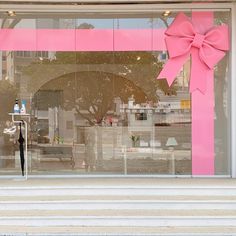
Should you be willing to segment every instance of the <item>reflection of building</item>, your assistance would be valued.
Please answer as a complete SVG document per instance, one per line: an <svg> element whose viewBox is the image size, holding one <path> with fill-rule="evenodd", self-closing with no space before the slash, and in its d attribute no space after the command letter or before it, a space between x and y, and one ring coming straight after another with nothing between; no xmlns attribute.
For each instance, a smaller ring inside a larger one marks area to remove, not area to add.
<svg viewBox="0 0 236 236"><path fill-rule="evenodd" d="M172 135L176 135L175 131L185 124L186 127L190 127L191 123L190 106L189 94L180 91L176 96L166 96L162 95L159 102L155 104L151 103L143 104L135 104L135 101L131 106L128 104L121 104L120 109L121 114L125 117L127 117L129 134L131 134L139 137L141 146L145 146L149 147L153 145L153 143L158 143L163 146L166 140L167 136L160 137L159 133L165 130L166 134ZM181 145L185 145L189 143L189 139L190 133L188 128L185 133L184 131L178 134L178 138Z"/></svg>
<svg viewBox="0 0 236 236"><path fill-rule="evenodd" d="M126 113L128 117L128 122L129 126L155 126L169 124L191 123L190 111L191 111L190 103L189 94L184 92L178 91L177 96L166 96L159 94L159 102L151 105L147 103L148 104L135 104L131 107L129 107L129 104L121 104L120 109L121 113Z"/></svg>

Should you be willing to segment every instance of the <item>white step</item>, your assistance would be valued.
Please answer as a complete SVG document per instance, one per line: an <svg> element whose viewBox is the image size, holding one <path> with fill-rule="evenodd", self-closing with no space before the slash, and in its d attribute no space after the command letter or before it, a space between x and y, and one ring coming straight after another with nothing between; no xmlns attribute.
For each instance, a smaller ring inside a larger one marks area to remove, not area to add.
<svg viewBox="0 0 236 236"><path fill-rule="evenodd" d="M115 179L111 180L101 179L78 180L72 179L65 180L32 180L21 182L8 181L0 183L0 234L6 231L6 235L16 233L25 233L34 235L45 228L44 235L70 235L103 235L112 236L117 235L190 235L236 235L236 181L222 180L171 180ZM193 229L202 229L198 231L190 231ZM96 227L97 231L90 230ZM213 230L218 227L219 231ZM166 229L165 232L159 229ZM24 231L19 231L20 227ZM184 230L189 227L189 231Z"/></svg>
<svg viewBox="0 0 236 236"><path fill-rule="evenodd" d="M160 195L185 195L206 196L210 195L219 196L236 196L236 186L186 186L188 187L182 186L131 186L95 186L92 185L88 186L65 186L67 187L59 186L42 186L30 187L1 187L0 196L9 196L13 195L17 196L26 196L53 195L57 196L60 195L64 195L67 190L71 196L74 195L78 196L81 195L93 195L93 194L106 196L111 195L117 196L122 195L143 195L147 196Z"/></svg>
<svg viewBox="0 0 236 236"><path fill-rule="evenodd" d="M119 227L158 227L156 226L163 227L210 227L217 226L232 227L236 225L236 216L175 216L62 216L25 216L0 217L0 226L29 226L33 227L52 226L62 227L69 226L104 227L108 226Z"/></svg>
<svg viewBox="0 0 236 236"><path fill-rule="evenodd" d="M88 210L110 210L108 209L118 210L122 209L129 210L167 210L190 210L188 209L197 210L203 209L212 210L236 210L236 201L226 200L200 200L196 201L188 200L180 200L176 201L166 200L159 200L155 201L151 200L96 200L74 200L70 201L66 200L58 201L57 200L53 201L15 201L0 201L0 211L9 210L7 211L26 210Z"/></svg>
<svg viewBox="0 0 236 236"><path fill-rule="evenodd" d="M71 227L40 227L40 233L38 227L27 227L23 226L14 228L14 234L11 227L5 226L7 227L1 227L2 235L21 236L122 236L170 236L228 236L232 236L236 235L236 227L218 227L220 226L212 227L113 227L109 226L103 227L77 227L79 226Z"/></svg>

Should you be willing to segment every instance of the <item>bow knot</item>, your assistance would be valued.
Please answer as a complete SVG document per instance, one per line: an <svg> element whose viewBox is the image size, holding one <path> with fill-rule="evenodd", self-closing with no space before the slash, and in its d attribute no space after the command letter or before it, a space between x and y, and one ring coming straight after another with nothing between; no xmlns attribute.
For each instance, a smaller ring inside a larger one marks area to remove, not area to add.
<svg viewBox="0 0 236 236"><path fill-rule="evenodd" d="M190 93L197 89L205 94L208 75L208 72L214 69L214 66L225 56L225 51L229 50L229 39L228 26L226 25L217 26L212 28L207 32L197 32L193 24L187 16L183 13L179 13L173 22L165 32L166 36L165 40L170 59L169 59L161 72L158 77L158 79L166 78L169 86L172 84L185 62L191 54L192 60L191 66Z"/></svg>
<svg viewBox="0 0 236 236"><path fill-rule="evenodd" d="M198 48L199 50L202 46L205 38L205 35L202 35L198 33L196 33L192 43L192 46Z"/></svg>

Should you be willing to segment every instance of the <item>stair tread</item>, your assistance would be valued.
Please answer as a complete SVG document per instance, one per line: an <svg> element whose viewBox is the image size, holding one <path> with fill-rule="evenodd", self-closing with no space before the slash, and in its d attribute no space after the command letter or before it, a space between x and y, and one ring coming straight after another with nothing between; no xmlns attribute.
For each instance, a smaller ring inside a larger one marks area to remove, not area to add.
<svg viewBox="0 0 236 236"><path fill-rule="evenodd" d="M117 186L121 186L126 187L130 186L135 187L145 187L149 186L160 187L212 187L232 187L236 188L236 179L229 179L215 178L211 179L207 178L198 179L182 178L177 178L173 179L167 178L153 178L149 177L141 178L136 177L128 178L130 177L124 178L95 178L87 178L84 175L83 178L70 178L66 179L60 178L50 178L44 179L40 178L36 179L28 179L27 181L14 181L11 179L1 180L0 187L47 187L45 186L52 187L85 187L89 186L100 187L98 186L106 187L113 186L111 187ZM20 179L14 179L16 180L21 180Z"/></svg>
<svg viewBox="0 0 236 236"><path fill-rule="evenodd" d="M224 232L236 232L236 227L170 227L162 227L168 224L173 225L190 225L205 226L217 224L232 226L236 219L236 210L234 210L236 201L236 180L222 179L184 179L126 178L116 179L92 178L90 179L31 179L27 181L2 181L0 184L0 204L1 208L0 221L1 232L21 232L32 232L39 233L44 228L42 232L61 233L81 233L81 235L87 232L96 235L101 234L106 235L114 233L121 236L125 233L140 233L147 235L152 233L164 235L169 232L177 236L176 232L183 232L188 233L211 232L215 233ZM182 209L174 209L173 205L168 205L168 202L176 202L182 203L177 206ZM123 225L123 227L104 227L108 221L110 225ZM91 224L93 227L77 227L69 226L69 224L82 226ZM151 203L146 210L146 205L138 205L138 202ZM205 202L213 203L210 205L197 205ZM192 205L187 205L188 201L197 203ZM127 202L124 206L115 203ZM97 201L100 205L91 205ZM74 207L73 203L82 203ZM32 205L47 203L42 206ZM161 206L155 203L166 203ZM217 201L220 203L228 203L217 205ZM158 225L159 223L161 227L152 227ZM142 223L145 227L139 227ZM20 223L25 226L19 227ZM99 224L101 227L94 227ZM25 203L30 205L20 205ZM46 225L51 225L51 227L46 227ZM54 224L59 227L53 227ZM87 202L86 206L82 205ZM207 190L201 192L202 189ZM104 205L108 203L112 205ZM133 225L133 227L125 227ZM133 210L130 206L133 205Z"/></svg>
<svg viewBox="0 0 236 236"><path fill-rule="evenodd" d="M125 209L117 210L118 209L112 210L103 209L101 210L59 210L53 209L55 210L19 210L1 211L1 215L0 218L9 217L19 217L23 216L26 217L30 216L39 217L43 216L47 217L78 217L82 216L95 217L117 217L122 216L129 217L157 217L161 216L170 217L187 216L185 217L193 216L197 216L195 217L201 216L205 217L209 216L220 217L236 217L236 210L223 210L219 209L219 210L214 209L206 210L182 210L184 209L178 210L155 210L157 209L151 210L129 210Z"/></svg>
<svg viewBox="0 0 236 236"><path fill-rule="evenodd" d="M17 201L21 202L32 201L85 201L83 200L92 201L126 201L139 201L137 200L143 201L141 200L150 201L236 201L236 196L216 196L212 195L204 196L181 195L169 196L161 196L149 195L151 196L131 195L127 196L123 195L117 196L113 195L109 196L103 195L68 195L70 194L68 191L67 195L52 195L26 196L0 196L0 202L9 201Z"/></svg>
<svg viewBox="0 0 236 236"><path fill-rule="evenodd" d="M1 233L34 233L38 235L42 236L42 233L47 234L45 233L55 234L59 233L63 233L68 236L68 233L76 233L76 235L82 234L85 235L92 234L97 236L102 234L105 235L114 234L118 235L131 233L132 234L139 235L143 234L144 235L152 234L156 235L159 234L163 235L172 233L173 234L188 233L192 234L193 233L223 233L236 233L236 227L225 227L221 226L207 227L113 227L109 226L103 227L84 227L86 226L80 227L67 226L59 227L45 227L39 226L41 227L20 226L22 227L16 226L1 226Z"/></svg>

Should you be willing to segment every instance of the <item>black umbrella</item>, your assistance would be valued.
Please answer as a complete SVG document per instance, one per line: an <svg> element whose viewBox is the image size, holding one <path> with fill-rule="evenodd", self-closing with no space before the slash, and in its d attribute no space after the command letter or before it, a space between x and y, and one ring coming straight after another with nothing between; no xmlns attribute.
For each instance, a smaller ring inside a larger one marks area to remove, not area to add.
<svg viewBox="0 0 236 236"><path fill-rule="evenodd" d="M22 176L24 176L24 165L25 161L24 156L24 141L25 141L22 134L21 123L20 124L20 130L18 142L19 142L20 155L21 167L22 172Z"/></svg>

